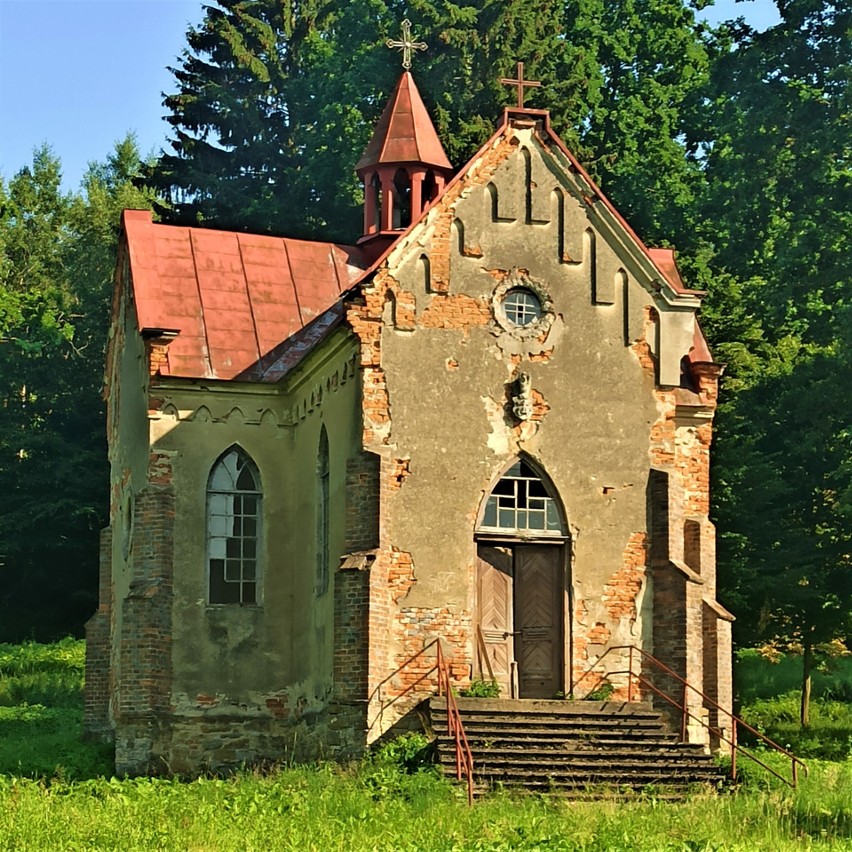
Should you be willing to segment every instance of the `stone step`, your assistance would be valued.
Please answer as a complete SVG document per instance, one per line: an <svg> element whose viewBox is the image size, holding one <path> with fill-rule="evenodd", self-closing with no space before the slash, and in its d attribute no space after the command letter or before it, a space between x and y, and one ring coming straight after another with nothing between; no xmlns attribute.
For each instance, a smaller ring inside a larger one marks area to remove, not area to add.
<svg viewBox="0 0 852 852"><path fill-rule="evenodd" d="M647 762L660 760L697 761L713 761L700 746L674 744L672 748L658 747L647 749L633 749L622 747L605 747L592 744L587 747L559 749L495 746L490 745L472 749L479 759L500 758L525 763L531 760L540 760L544 762L582 760L638 760ZM455 747L453 742L446 741L439 743L437 752L441 760L445 757L454 759Z"/></svg>
<svg viewBox="0 0 852 852"><path fill-rule="evenodd" d="M462 718L462 724L469 737L473 735L485 735L503 732L527 732L531 735L586 737L610 734L630 737L660 736L665 737L672 736L671 732L662 724L651 725L585 724L568 725L560 724L524 724L523 720L507 720L504 725L495 720L485 722ZM447 720L433 717L433 728L437 731L447 730Z"/></svg>
<svg viewBox="0 0 852 852"><path fill-rule="evenodd" d="M664 727L666 723L658 716L615 716L609 717L597 714L573 714L555 715L508 713L503 714L493 713L486 713L464 710L459 713L465 725L478 724L510 724L515 723L534 726L547 726L558 725L568 727L580 725L593 726L650 727ZM432 708L433 719L446 719L448 714L442 709Z"/></svg>
<svg viewBox="0 0 852 852"><path fill-rule="evenodd" d="M586 740L546 739L542 738L516 737L511 738L497 737L480 740L468 737L468 743L473 751L482 751L493 749L506 749L514 752L529 751L541 751L542 754L587 752L600 753L621 749L636 753L649 753L683 745L676 740L668 739L645 740L641 741L617 738L597 738ZM440 741L445 744L447 748L454 749L454 739L449 737L439 737ZM700 754L704 752L703 746L695 745L696 753Z"/></svg>
<svg viewBox="0 0 852 852"><path fill-rule="evenodd" d="M612 730L608 731L591 731L587 730L573 731L531 731L524 728L493 728L471 729L464 725L464 731L469 742L486 742L499 739L516 739L523 741L550 743L570 742L574 743L595 740L606 742L653 743L660 742L667 743L678 742L679 738L674 734L669 734L664 731L653 731L641 732ZM446 728L442 727L435 730L446 731Z"/></svg>
<svg viewBox="0 0 852 852"><path fill-rule="evenodd" d="M518 763L511 761L489 760L481 759L474 762L475 778L510 776L521 779L548 778L585 778L592 777L598 780L620 781L625 778L637 776L667 779L689 777L700 778L704 780L721 779L720 769L713 764L697 765L687 761L680 763L668 761L656 763L637 761L622 761L605 764L599 761L536 762ZM440 763L448 771L453 771L455 762L449 759Z"/></svg>
<svg viewBox="0 0 852 852"><path fill-rule="evenodd" d="M719 771L680 769L665 767L657 771L650 769L617 769L607 772L594 768L581 767L569 770L548 767L538 772L518 772L506 767L493 766L480 769L475 776L479 783L500 781L505 784L515 783L530 787L545 784L561 784L577 786L584 784L625 784L640 785L653 784L678 785L697 782L708 783L722 783L722 775Z"/></svg>
<svg viewBox="0 0 852 852"><path fill-rule="evenodd" d="M628 717L643 717L658 718L659 714L649 703L633 702L617 702L523 699L501 699L467 698L457 697L456 703L462 715L471 712L503 715L518 714L526 716L533 715L567 716L576 715L600 715L610 718L615 716ZM432 698L430 704L432 711L446 707L446 700L442 698Z"/></svg>
<svg viewBox="0 0 852 852"><path fill-rule="evenodd" d="M484 774L480 776L475 789L480 794L498 787L522 790L530 792L565 791L573 790L580 791L591 799L603 797L607 792L611 793L617 790L624 792L639 792L650 789L672 792L699 788L706 789L718 789L725 783L721 776L708 777L697 775L641 775L637 773L630 775L607 777L592 774L584 775L578 773L570 776L551 775L546 777L514 776L506 774Z"/></svg>
<svg viewBox="0 0 852 852"><path fill-rule="evenodd" d="M660 713L647 704L630 704L623 702L554 701L491 699L458 699L458 703L464 729L473 754L475 783L483 788L497 784L540 792L556 791L599 799L601 783L608 789L641 790L646 787L668 790L671 796L681 795L694 784L717 786L722 783L722 772L700 745L683 744L670 730ZM435 698L430 703L433 727L437 736L438 762L449 775L455 773L455 743L448 734L446 702Z"/></svg>

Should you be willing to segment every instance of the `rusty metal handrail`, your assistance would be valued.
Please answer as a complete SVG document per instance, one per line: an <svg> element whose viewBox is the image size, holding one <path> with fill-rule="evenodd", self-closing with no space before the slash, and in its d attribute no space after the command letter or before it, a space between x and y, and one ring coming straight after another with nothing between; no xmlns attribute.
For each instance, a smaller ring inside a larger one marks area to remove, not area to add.
<svg viewBox="0 0 852 852"><path fill-rule="evenodd" d="M380 693L383 686L388 683L407 667L424 656L429 649L435 647L436 651L435 664L428 670L420 673L420 677L398 694L382 705L382 711L414 691L415 687L428 680L433 673L437 673L437 695L447 695L447 708L448 732L454 739L456 755L456 774L459 781L466 775L469 805L473 802L474 779L473 774L473 758L452 688L449 668L444 657L441 638L435 638L424 645L422 649L405 660L396 670L381 681L371 692L368 703Z"/></svg>
<svg viewBox="0 0 852 852"><path fill-rule="evenodd" d="M456 700L452 688L449 669L444 658L441 640L436 641L436 663L438 674L438 695L444 694L446 698L448 731L455 741L456 766L456 776L458 781L462 780L463 775L466 776L469 806L473 804L474 780L474 772L473 757L465 732Z"/></svg>
<svg viewBox="0 0 852 852"><path fill-rule="evenodd" d="M687 718L696 720L711 733L731 746L731 778L736 781L737 773L737 752L741 753L762 767L783 782L795 788L798 782L798 765L808 774L807 765L800 759L735 715L689 682L648 652L634 645L622 645L609 647L590 669L572 684L572 693L579 683L593 672L601 676L601 672L595 672L601 661L612 651L629 651L628 670L613 671L605 674L612 675L628 674L628 702L632 701L634 678L682 712L681 733L681 740L686 741ZM787 779L738 743L738 726L745 728L773 750L783 755L791 760L791 779ZM634 651L683 685L683 704L678 704L676 700L661 690L641 675L633 673ZM687 699L688 690L692 690L708 704L731 719L732 723L731 738L726 737L721 729L713 726L689 711Z"/></svg>

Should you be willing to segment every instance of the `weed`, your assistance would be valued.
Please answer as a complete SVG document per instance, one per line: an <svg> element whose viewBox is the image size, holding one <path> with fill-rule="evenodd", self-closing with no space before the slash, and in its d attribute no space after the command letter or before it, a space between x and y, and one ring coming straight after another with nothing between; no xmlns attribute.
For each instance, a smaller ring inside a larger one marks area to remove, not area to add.
<svg viewBox="0 0 852 852"><path fill-rule="evenodd" d="M615 688L612 684L606 683L597 688L586 696L586 700L597 701L607 701L611 698L615 691Z"/></svg>
<svg viewBox="0 0 852 852"><path fill-rule="evenodd" d="M474 679L467 688L461 690L460 694L462 697L483 698L499 698L501 689L500 685L496 680Z"/></svg>

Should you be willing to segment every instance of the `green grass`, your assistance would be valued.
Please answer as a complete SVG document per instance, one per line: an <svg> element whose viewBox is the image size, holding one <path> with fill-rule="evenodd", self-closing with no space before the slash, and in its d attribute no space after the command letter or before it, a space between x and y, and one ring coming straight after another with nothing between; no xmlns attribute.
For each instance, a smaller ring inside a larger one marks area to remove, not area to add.
<svg viewBox="0 0 852 852"><path fill-rule="evenodd" d="M0 644L0 774L44 778L86 779L109 773L112 765L111 749L81 741L83 705L82 695L85 655L84 641L65 639L57 643L46 645L30 642L20 645Z"/></svg>
<svg viewBox="0 0 852 852"><path fill-rule="evenodd" d="M661 801L651 789L638 801L569 802L558 797L520 796L504 791L489 795L468 809L463 790L437 776L433 767L422 767L420 741L392 743L379 756L357 765L290 767L262 774L247 772L229 778L117 780L109 777L109 759L102 749L80 743L83 643L68 640L54 645L0 646L0 850L292 850L443 850L579 850L619 850L783 852L803 849L852 850L852 762L812 761L810 776L794 791L747 767L743 787L720 796L701 790L680 804Z"/></svg>
<svg viewBox="0 0 852 852"><path fill-rule="evenodd" d="M722 795L698 794L677 805L658 801L573 803L557 798L492 795L468 809L462 792L432 774L399 775L395 783L370 784L370 768L307 767L286 769L267 776L246 774L227 779L201 779L190 782L151 779L45 783L18 779L0 779L0 849L245 850L694 850L752 850L849 849L852 842L852 778L849 765L816 767L797 793L777 788Z"/></svg>

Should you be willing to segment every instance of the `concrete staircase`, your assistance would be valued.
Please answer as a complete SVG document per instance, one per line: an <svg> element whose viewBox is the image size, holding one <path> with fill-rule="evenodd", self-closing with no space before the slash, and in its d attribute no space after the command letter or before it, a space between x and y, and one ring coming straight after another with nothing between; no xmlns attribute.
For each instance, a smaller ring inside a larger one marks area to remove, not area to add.
<svg viewBox="0 0 852 852"><path fill-rule="evenodd" d="M680 744L678 736L670 732L660 713L645 703L457 698L459 710L474 759L474 775L477 793L498 785L540 792L558 792L582 797L595 796L609 790L620 794L651 789L663 796L680 796L695 784L721 785L724 775L701 745ZM455 745L447 730L446 700L434 697L430 703L432 725L437 738L438 759L447 774L455 773Z"/></svg>

